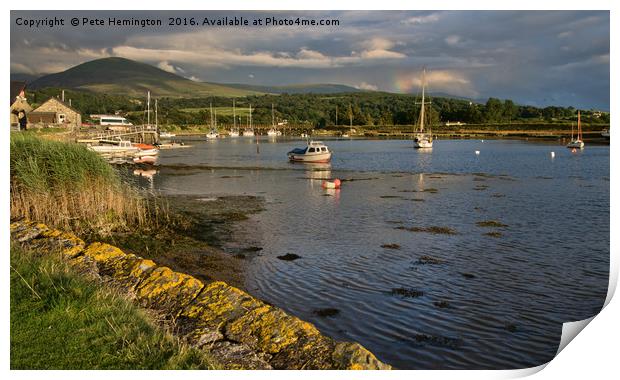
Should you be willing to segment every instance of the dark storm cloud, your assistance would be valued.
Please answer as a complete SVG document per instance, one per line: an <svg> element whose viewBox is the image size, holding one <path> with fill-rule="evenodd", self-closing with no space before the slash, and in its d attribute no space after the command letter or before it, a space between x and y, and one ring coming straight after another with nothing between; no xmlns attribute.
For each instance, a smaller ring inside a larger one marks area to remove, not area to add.
<svg viewBox="0 0 620 380"><path fill-rule="evenodd" d="M348 84L362 88L401 92L418 91L421 67L429 68L429 84L432 90L478 99L490 97L510 98L520 103L542 105L554 104L609 109L609 12L571 11L385 11L293 11L271 12L211 11L134 12L130 11L66 12L13 12L11 16L11 68L13 72L45 73L59 71L89 60L110 56L121 56L150 63L164 69L196 80L276 85L280 84L330 82ZM270 27L228 28L200 27L151 28L73 27L30 29L14 25L17 17L37 18L59 16L68 20L72 17L194 17L200 21L204 17L243 16L250 19L272 15L283 18L339 19L340 27Z"/></svg>

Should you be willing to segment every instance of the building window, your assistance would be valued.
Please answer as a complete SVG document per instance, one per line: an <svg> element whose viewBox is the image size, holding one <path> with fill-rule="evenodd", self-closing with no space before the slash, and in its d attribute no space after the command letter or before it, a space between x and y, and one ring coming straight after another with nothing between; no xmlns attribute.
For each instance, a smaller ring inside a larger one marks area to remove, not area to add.
<svg viewBox="0 0 620 380"><path fill-rule="evenodd" d="M58 123L65 123L66 121L66 115L64 114L58 114Z"/></svg>

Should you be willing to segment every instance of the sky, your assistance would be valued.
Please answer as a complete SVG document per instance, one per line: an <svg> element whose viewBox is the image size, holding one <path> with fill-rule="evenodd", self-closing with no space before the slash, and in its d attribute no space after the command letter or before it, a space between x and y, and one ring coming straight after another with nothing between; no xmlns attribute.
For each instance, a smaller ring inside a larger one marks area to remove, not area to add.
<svg viewBox="0 0 620 380"><path fill-rule="evenodd" d="M428 91L479 100L494 97L513 100L520 104L540 106L555 105L610 110L610 19L607 11L260 11L11 11L11 73L43 74L62 71L81 63L100 58L118 56L147 63L196 81L266 85L281 85L315 83L339 83L363 89L405 93L419 93L423 67L427 70ZM309 19L338 20L340 25L322 26L262 26L222 27L202 25L204 18L217 19L225 17L243 17L249 21L274 17L281 20ZM162 19L163 25L158 27L70 26L71 17L101 18L107 22L109 17ZM55 17L65 19L65 26L35 28L17 24L17 20L43 20ZM168 17L193 18L201 25L168 26Z"/></svg>

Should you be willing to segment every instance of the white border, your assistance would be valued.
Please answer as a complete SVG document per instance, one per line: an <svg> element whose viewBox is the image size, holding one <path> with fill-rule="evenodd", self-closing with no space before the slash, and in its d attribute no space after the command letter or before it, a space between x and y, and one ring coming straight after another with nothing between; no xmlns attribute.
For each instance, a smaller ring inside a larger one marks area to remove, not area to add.
<svg viewBox="0 0 620 380"><path fill-rule="evenodd" d="M237 371L117 371L113 373L101 371L9 371L9 284L8 249L5 248L5 265L0 273L3 285L0 291L2 306L2 351L0 358L5 375L20 379L44 378L63 379L84 378L108 380L109 376L156 379L174 377L189 379L250 377L263 379L284 378L300 376L315 378L323 377L355 379L366 378L468 378L473 379L522 377L538 372L537 377L545 379L582 379L597 373L605 377L615 377L618 372L617 348L619 312L618 300L611 302L575 340L564 349L558 357L548 364L548 368L538 373L545 365L533 369L513 371L431 371L357 372L341 371L321 372L271 371L259 372ZM614 65L617 61L617 41L614 37L618 32L617 2L597 0L581 1L548 1L524 0L492 1L488 0L419 2L387 0L369 2L322 0L295 3L283 0L270 0L257 1L230 0L210 3L198 1L179 0L165 2L161 0L145 1L108 0L104 3L69 0L48 1L32 0L27 2L3 3L6 9L2 16L4 35L2 42L4 51L9 52L10 8L21 9L80 9L88 10L105 9L202 9L225 10L245 9L260 10L280 9L299 10L348 9L376 10L405 9L432 10L438 9L505 10L569 10L611 10L611 95L610 110L614 121L611 129L616 130L617 90L619 85ZM617 187L616 153L611 149L610 183L611 207L611 239L612 267L607 304L611 299L617 280L618 268L616 236L618 223L614 197ZM8 248L9 194L9 168L8 125L2 135L5 147L1 149L3 186L1 206L5 216L0 222L2 245ZM5 79L4 89L8 88L10 59L8 54L1 64Z"/></svg>

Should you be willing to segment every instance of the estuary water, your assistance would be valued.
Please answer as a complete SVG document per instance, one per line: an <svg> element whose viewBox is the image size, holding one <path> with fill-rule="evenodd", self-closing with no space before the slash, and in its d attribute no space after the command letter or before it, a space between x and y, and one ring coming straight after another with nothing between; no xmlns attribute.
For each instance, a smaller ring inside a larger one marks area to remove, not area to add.
<svg viewBox="0 0 620 380"><path fill-rule="evenodd" d="M228 138L215 141L187 141L191 148L161 151L161 168L149 185L165 194L189 194L204 198L226 195L255 195L265 198L265 210L236 225L223 247L232 254L252 245L263 249L247 257L246 288L254 295L316 325L323 332L337 339L358 341L385 362L402 369L495 369L532 367L551 360L557 350L563 322L585 319L600 311L607 293L610 245L609 146L588 146L582 151L572 152L559 144L510 140L438 140L431 151L413 150L411 140L326 140L333 153L332 163L322 166L287 163L286 152L305 143L301 140L269 139ZM341 190L324 190L320 184L325 177L344 180ZM301 257L289 262L277 257L290 253Z"/></svg>

